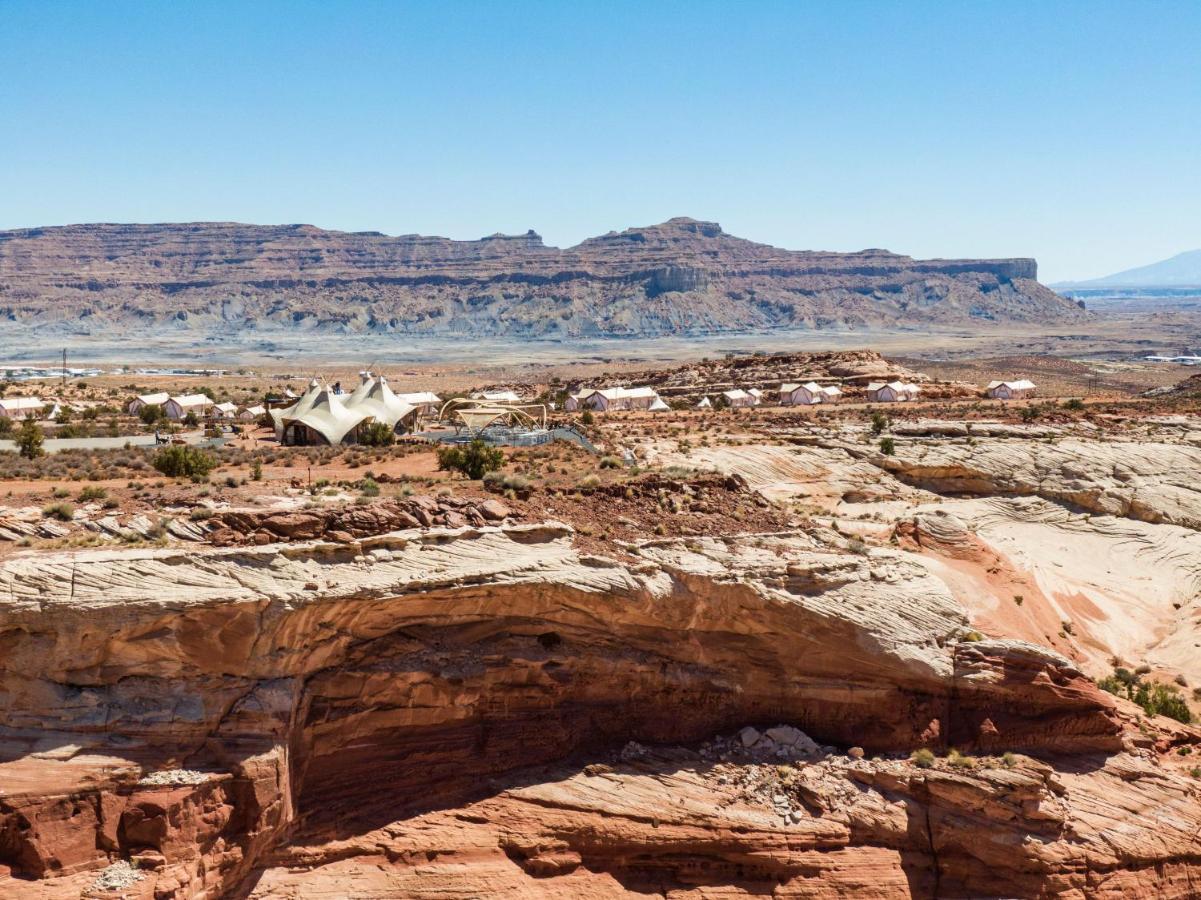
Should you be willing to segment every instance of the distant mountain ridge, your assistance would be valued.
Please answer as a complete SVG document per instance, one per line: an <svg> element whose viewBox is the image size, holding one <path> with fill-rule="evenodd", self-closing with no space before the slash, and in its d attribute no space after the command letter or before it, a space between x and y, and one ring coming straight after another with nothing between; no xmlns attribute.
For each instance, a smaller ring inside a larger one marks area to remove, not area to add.
<svg viewBox="0 0 1201 900"><path fill-rule="evenodd" d="M377 232L340 233L305 225L264 226L229 223L71 225L0 232L0 319L84 333L131 327L193 329L210 333L299 329L339 332L539 337L636 336L791 328L919 327L932 322L1060 322L1087 316L1080 307L1038 283L1033 259L919 260L881 250L842 253L785 250L727 235L717 223L678 217L658 225L605 234L565 249L546 246L536 232L463 241L416 235L390 237Z"/></svg>
<svg viewBox="0 0 1201 900"><path fill-rule="evenodd" d="M1139 289L1163 288L1167 289L1196 288L1201 289L1201 249L1181 253L1162 261L1126 270L1095 279L1057 284L1055 288L1072 289L1118 288Z"/></svg>

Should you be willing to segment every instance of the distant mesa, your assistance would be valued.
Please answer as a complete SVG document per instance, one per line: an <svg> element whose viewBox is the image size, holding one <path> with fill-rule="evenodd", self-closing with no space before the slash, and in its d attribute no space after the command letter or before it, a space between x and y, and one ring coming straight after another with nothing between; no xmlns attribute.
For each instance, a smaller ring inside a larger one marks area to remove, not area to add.
<svg viewBox="0 0 1201 900"><path fill-rule="evenodd" d="M848 253L786 250L730 235L717 223L678 216L660 224L606 233L565 249L546 246L537 231L462 241L433 236L330 231L306 224L267 226L234 223L86 224L0 232L0 316L8 328L28 326L88 335L112 330L171 329L207 334L303 331L475 337L486 336L559 339L713 334L774 329L924 328L932 324L1058 323L1076 321L1090 314L1038 282L1034 259L918 260L877 248Z"/></svg>

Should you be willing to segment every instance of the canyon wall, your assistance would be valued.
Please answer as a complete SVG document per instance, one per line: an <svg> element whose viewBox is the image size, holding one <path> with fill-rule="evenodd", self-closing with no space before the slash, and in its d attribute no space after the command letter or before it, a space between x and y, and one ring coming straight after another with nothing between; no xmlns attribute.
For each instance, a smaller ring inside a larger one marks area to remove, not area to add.
<svg viewBox="0 0 1201 900"><path fill-rule="evenodd" d="M901 551L856 552L830 533L652 540L631 548L632 563L579 554L568 527L550 524L396 532L343 545L312 542L217 550L103 550L12 558L0 567L0 647L6 659L0 691L0 887L39 897L74 897L112 860L133 860L154 897L319 896L280 886L290 868L378 856L379 828L410 846L374 868L407 870L463 839L419 824L456 808L499 803L493 818L464 811L467 829L483 823L488 852L458 847L460 867L480 862L480 878L442 896L474 896L488 883L488 853L508 859L505 878L532 891L546 874L617 873L621 882L685 885L696 878L735 886L761 877L807 885L822 867L860 872L886 851L888 876L920 886L955 883L972 896L1011 876L1035 885L1064 875L1064 866L986 848L1035 827L1051 843L1074 840L1064 824L1035 826L1039 806L1063 806L1055 768L1031 761L1018 773L931 780L896 758L834 774L792 836L770 837L699 818L690 842L675 815L644 807L640 817L676 823L659 837L639 826L619 839L586 829L592 813L526 818L500 836L490 830L549 775L533 770L581 759L608 759L631 741L659 745L698 742L749 724L793 723L836 754L849 747L900 758L918 746L986 754L1018 751L1106 772L1121 785L1120 767L1151 773L1143 753L1157 737L1130 728L1127 714L1060 654L1019 641L982 639L945 586ZM913 814L950 816L944 826L870 826L861 808L840 838L823 838L819 807L844 793L846 777ZM1131 839L1160 866L1152 879L1132 875L1134 861L1103 861L1092 848L1071 865L1082 878L1115 877L1123 884L1174 885L1189 852L1173 843L1148 852L1141 834ZM1192 795L1186 783L1160 773L1156 791L1135 798L1179 818ZM973 815L982 847L958 840L949 807L1010 795ZM530 829L562 828L571 819L579 829L563 866ZM1087 777L1077 800L1103 790ZM1006 802L1026 810L1016 827ZM589 880L596 897L617 894ZM336 871L326 888L346 889ZM578 879L558 888L571 897ZM1160 740L1191 741L1184 732Z"/></svg>
<svg viewBox="0 0 1201 900"><path fill-rule="evenodd" d="M15 325L43 325L84 334L138 326L213 333L301 329L337 332L540 337L633 336L778 328L913 327L925 322L1068 322L1088 316L1080 307L1039 284L1034 259L916 260L882 250L841 253L785 250L727 235L716 223L674 218L664 224L596 237L569 249L548 248L535 233L461 241L434 237L332 232L308 226L261 226L221 223L142 225L79 225L0 232L0 319Z"/></svg>

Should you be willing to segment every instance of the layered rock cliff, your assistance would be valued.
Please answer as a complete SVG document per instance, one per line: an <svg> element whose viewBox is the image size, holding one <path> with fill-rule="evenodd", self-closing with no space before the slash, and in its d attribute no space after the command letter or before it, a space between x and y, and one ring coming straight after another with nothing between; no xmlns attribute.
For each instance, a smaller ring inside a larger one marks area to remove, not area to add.
<svg viewBox="0 0 1201 900"><path fill-rule="evenodd" d="M774 328L907 327L932 322L1062 322L1087 316L1078 306L1039 284L1034 259L918 260L881 250L844 253L788 251L727 235L717 224L683 218L590 239L570 249L547 248L536 233L461 241L433 237L331 232L308 226L259 226L224 223L144 225L81 225L0 232L0 316L11 323L46 324L88 333L139 325L211 332L288 329L445 335L503 335L557 338L602 335L629 336Z"/></svg>
<svg viewBox="0 0 1201 900"><path fill-rule="evenodd" d="M113 550L13 557L0 566L0 749L0 894L46 898L101 896L111 883L138 897L483 896L620 896L627 893L828 896L1013 896L1185 896L1201 857L1196 782L1161 762L1157 750L1192 747L1198 736L1186 728L1142 723L1057 652L1020 641L982 638L951 591L918 558L890 548L866 551L827 531L642 541L627 548L630 562L581 554L568 527L550 524L407 530L341 543L307 542L250 548ZM716 741L714 736L786 722L820 743L767 743L771 757L748 755L753 740ZM981 755L980 764L919 766L905 758L915 747L950 748Z"/></svg>

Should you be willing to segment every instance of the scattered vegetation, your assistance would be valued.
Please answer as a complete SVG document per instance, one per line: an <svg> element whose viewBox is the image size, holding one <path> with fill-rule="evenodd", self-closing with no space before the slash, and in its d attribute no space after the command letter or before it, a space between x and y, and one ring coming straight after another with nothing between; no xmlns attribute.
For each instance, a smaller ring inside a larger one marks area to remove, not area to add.
<svg viewBox="0 0 1201 900"><path fill-rule="evenodd" d="M1149 666L1146 672L1142 671L1144 667L1141 666L1133 672L1123 667L1116 667L1112 675L1099 680L1098 686L1109 693L1127 698L1137 704L1149 715L1163 715L1186 724L1192 721L1191 711L1176 684L1149 683L1143 681L1141 675L1149 673Z"/></svg>

